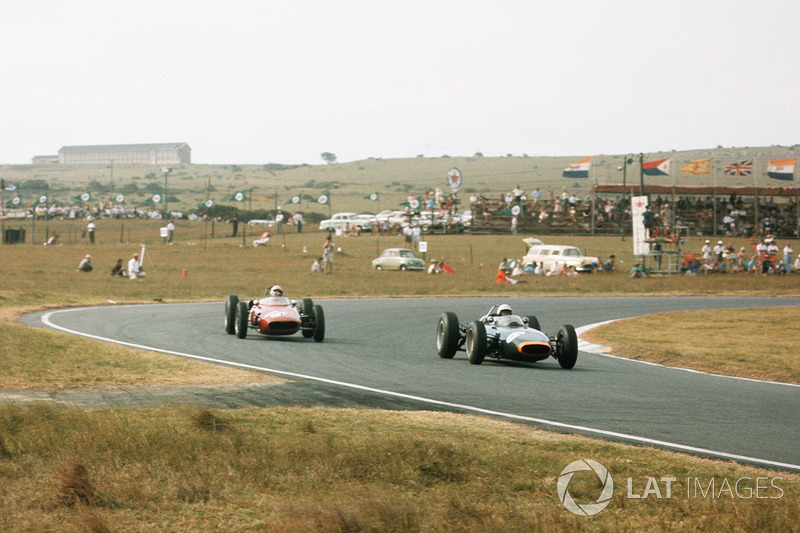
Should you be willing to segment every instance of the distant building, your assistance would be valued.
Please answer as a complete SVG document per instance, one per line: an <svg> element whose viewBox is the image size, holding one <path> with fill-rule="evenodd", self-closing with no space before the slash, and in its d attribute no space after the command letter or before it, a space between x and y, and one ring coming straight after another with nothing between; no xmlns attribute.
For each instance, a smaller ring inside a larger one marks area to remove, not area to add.
<svg viewBox="0 0 800 533"><path fill-rule="evenodd" d="M111 162L122 164L151 164L155 165L191 163L191 150L187 143L162 143L158 144L97 145L93 146L64 146L58 151L57 162L63 164L107 164ZM51 163L54 156L37 156L33 158L33 163Z"/></svg>
<svg viewBox="0 0 800 533"><path fill-rule="evenodd" d="M55 164L59 163L59 159L57 155L49 155L45 156L41 155L39 156L35 156L31 159L33 164Z"/></svg>

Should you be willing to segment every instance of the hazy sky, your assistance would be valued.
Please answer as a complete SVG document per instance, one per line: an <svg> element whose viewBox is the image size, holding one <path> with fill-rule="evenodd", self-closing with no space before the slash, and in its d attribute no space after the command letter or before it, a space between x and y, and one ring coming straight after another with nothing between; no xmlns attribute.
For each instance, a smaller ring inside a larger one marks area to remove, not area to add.
<svg viewBox="0 0 800 533"><path fill-rule="evenodd" d="M77 0L6 2L0 22L1 114L0 164L29 163L33 155L55 154L64 145L170 142L188 142L194 163L322 163L321 152L333 152L341 162L377 157L504 155L588 155L737 146L793 145L800 142L799 2L795 0L654 2L649 0L563 1L361 1Z"/></svg>

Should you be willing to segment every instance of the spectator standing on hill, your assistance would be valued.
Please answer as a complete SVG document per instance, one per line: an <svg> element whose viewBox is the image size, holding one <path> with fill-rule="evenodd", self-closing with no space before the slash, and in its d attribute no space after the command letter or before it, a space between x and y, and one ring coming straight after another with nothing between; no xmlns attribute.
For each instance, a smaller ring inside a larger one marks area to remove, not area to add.
<svg viewBox="0 0 800 533"><path fill-rule="evenodd" d="M518 236L518 217L516 216L512 216L511 223L511 232L514 237Z"/></svg>
<svg viewBox="0 0 800 533"><path fill-rule="evenodd" d="M330 235L329 234L323 246L323 266L326 273L329 274L332 272L332 268L334 257L334 248L335 246Z"/></svg>
<svg viewBox="0 0 800 533"><path fill-rule="evenodd" d="M724 242L720 240L714 247L713 250L715 261L718 265L723 262L723 257L725 250Z"/></svg>
<svg viewBox="0 0 800 533"><path fill-rule="evenodd" d="M645 238L649 238L652 236L651 229L653 225L654 215L648 205L642 215L642 221L645 231Z"/></svg>
<svg viewBox="0 0 800 533"><path fill-rule="evenodd" d="M703 262L703 263L707 263L711 258L711 252L712 252L710 244L710 240L705 240L705 243L701 250L701 254Z"/></svg>
<svg viewBox="0 0 800 533"><path fill-rule="evenodd" d="M91 244L95 244L95 232L96 226L94 221L90 220L87 226L87 230L89 238Z"/></svg>
<svg viewBox="0 0 800 533"><path fill-rule="evenodd" d="M793 267L792 266L792 258L793 250L790 243L787 243L783 250L783 261L785 269L787 273L792 272Z"/></svg>
<svg viewBox="0 0 800 533"><path fill-rule="evenodd" d="M171 219L166 226L167 230L167 240L168 244L172 245L173 243L173 239L175 230L175 226Z"/></svg>
<svg viewBox="0 0 800 533"><path fill-rule="evenodd" d="M234 215L235 216L231 219L232 229L232 237L236 237L238 232L238 217Z"/></svg>

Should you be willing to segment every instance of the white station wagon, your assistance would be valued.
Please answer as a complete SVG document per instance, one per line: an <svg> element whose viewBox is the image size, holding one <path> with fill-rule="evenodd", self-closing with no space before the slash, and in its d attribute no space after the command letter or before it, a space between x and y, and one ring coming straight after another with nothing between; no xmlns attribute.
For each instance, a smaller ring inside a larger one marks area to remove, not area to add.
<svg viewBox="0 0 800 533"><path fill-rule="evenodd" d="M543 268L547 270L551 268L553 263L557 262L565 266L573 266L578 272L592 272L601 266L599 258L590 256L584 256L579 248L572 246L557 245L535 244L529 248L527 253L522 259L523 265L529 265L533 263L541 263Z"/></svg>

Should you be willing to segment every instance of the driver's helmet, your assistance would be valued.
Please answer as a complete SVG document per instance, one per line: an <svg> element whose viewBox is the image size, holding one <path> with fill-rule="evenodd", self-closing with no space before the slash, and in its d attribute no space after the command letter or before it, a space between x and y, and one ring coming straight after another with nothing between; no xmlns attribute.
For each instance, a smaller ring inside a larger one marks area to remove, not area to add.
<svg viewBox="0 0 800 533"><path fill-rule="evenodd" d="M274 297L279 296L283 296L283 291L282 287L276 285L270 288L269 295Z"/></svg>
<svg viewBox="0 0 800 533"><path fill-rule="evenodd" d="M512 311L511 307L507 304L503 304L498 307L497 312L498 316L504 316L511 315Z"/></svg>

